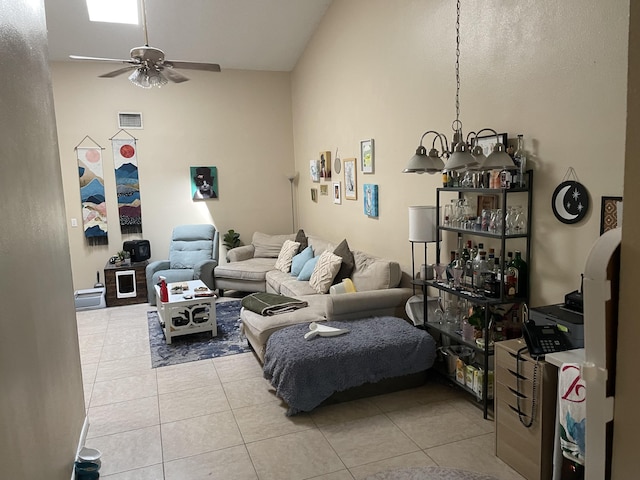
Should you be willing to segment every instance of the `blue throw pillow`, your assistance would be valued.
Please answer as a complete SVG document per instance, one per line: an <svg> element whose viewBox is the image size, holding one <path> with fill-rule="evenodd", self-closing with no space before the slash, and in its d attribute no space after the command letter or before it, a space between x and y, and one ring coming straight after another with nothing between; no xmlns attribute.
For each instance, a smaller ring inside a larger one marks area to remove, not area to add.
<svg viewBox="0 0 640 480"><path fill-rule="evenodd" d="M320 256L314 257L307 261L301 271L296 280L308 281L312 274L318 260Z"/></svg>
<svg viewBox="0 0 640 480"><path fill-rule="evenodd" d="M293 257L291 267L291 275L297 277L301 272L303 268L307 261L313 258L313 250L311 246L307 246L304 250Z"/></svg>

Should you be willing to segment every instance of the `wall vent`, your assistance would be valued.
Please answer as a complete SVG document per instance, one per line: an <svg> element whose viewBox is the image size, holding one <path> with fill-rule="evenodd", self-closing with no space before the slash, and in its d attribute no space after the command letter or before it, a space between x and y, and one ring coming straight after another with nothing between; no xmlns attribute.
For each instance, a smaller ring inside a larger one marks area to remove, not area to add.
<svg viewBox="0 0 640 480"><path fill-rule="evenodd" d="M142 114L139 112L118 112L118 127L122 129L142 129Z"/></svg>

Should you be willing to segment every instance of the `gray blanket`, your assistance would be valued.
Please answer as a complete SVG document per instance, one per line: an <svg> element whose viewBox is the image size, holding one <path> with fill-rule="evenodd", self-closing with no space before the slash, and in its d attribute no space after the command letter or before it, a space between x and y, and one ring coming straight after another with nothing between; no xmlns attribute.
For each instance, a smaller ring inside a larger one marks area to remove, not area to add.
<svg viewBox="0 0 640 480"><path fill-rule="evenodd" d="M288 404L288 416L304 411L311 411L334 393L368 383L374 383L384 379L416 373L428 369L433 365L436 355L436 342L427 332L417 329L401 319L393 317L379 317L352 321L331 321L324 323L332 327L348 329L349 333L332 337L316 337L311 340L305 340L303 335L309 331L309 324L294 325L273 333L267 343L264 366L264 377L270 381L278 396Z"/></svg>
<svg viewBox="0 0 640 480"><path fill-rule="evenodd" d="M269 316L287 312L302 308L307 307L309 303L297 299L278 294L262 292L258 292L249 295L243 298L241 303L242 307L265 316Z"/></svg>

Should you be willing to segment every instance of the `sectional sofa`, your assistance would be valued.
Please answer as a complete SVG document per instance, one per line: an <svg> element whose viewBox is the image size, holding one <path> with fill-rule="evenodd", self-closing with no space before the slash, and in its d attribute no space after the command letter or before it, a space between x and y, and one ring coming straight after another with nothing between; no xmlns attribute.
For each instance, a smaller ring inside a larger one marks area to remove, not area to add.
<svg viewBox="0 0 640 480"><path fill-rule="evenodd" d="M269 316L264 316L247 309L242 309L241 316L244 334L262 362L267 341L272 333L288 326L315 321L338 320L348 320L379 316L405 317L405 304L412 294L412 289L400 286L407 282L398 262L382 259L358 250L350 250L345 239L337 245L315 236L307 236L301 231L297 234L283 235L270 235L258 232L254 234L250 245L238 247L228 252L227 263L217 266L214 271L215 285L221 295L228 289L250 292L266 292L280 294L308 302L308 306L295 311ZM332 290L326 283L319 288L313 277L309 279L299 273L295 261L306 251L309 255L309 246L317 263L322 259L330 257L335 260L336 253L342 254L342 262L331 283L341 285L345 280L355 292L347 293L328 293ZM283 247L297 240L300 246L295 249L299 252L287 267L286 260L283 267L282 257ZM339 275L348 271L348 276Z"/></svg>

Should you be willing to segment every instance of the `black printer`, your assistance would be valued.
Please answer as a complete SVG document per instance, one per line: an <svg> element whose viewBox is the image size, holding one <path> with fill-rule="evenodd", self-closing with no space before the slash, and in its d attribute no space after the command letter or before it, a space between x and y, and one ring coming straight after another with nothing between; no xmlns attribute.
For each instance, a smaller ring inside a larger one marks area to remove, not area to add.
<svg viewBox="0 0 640 480"><path fill-rule="evenodd" d="M563 304L552 305L533 308L529 309L529 318L535 322L537 326L548 325L557 325L560 331L564 332L567 339L573 349L584 348L584 318L582 313L575 311Z"/></svg>

